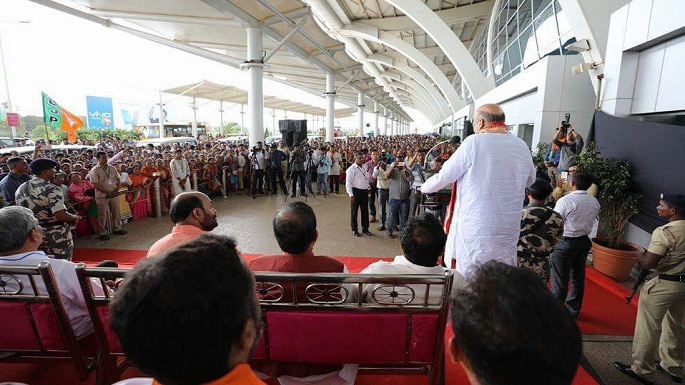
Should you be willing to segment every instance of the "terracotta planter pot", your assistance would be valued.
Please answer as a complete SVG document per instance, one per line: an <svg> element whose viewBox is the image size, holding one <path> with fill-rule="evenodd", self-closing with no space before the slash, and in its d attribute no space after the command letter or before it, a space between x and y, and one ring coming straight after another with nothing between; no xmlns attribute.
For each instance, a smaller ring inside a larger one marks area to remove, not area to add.
<svg viewBox="0 0 685 385"><path fill-rule="evenodd" d="M598 243L603 241L603 239L595 238L592 241L593 267L598 271L610 277L619 282L624 281L628 278L633 267L637 259L638 253L643 250L641 246L628 242L621 242L621 244L626 250L621 250L610 248Z"/></svg>

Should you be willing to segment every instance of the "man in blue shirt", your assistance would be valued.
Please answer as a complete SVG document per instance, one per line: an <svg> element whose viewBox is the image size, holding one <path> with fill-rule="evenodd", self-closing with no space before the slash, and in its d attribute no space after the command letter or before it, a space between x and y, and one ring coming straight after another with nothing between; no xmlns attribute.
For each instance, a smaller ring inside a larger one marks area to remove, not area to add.
<svg viewBox="0 0 685 385"><path fill-rule="evenodd" d="M0 190L7 205L14 205L15 201L15 193L19 186L25 182L29 181L31 178L28 173L29 169L28 164L24 158L20 157L13 157L8 160L7 165L10 171L8 175L0 181Z"/></svg>

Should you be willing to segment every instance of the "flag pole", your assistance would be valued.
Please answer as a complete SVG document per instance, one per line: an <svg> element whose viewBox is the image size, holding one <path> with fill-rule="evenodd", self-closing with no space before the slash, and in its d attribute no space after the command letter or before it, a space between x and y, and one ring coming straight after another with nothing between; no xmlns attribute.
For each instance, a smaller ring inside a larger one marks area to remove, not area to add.
<svg viewBox="0 0 685 385"><path fill-rule="evenodd" d="M43 92L42 94L42 99L43 111L44 123L46 134L46 144L49 145L50 143L47 118L45 111L45 96Z"/></svg>

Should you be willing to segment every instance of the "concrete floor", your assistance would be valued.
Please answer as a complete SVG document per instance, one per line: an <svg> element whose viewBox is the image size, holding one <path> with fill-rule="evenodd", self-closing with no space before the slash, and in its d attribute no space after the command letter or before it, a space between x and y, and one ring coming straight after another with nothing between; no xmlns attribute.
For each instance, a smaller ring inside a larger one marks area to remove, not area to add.
<svg viewBox="0 0 685 385"><path fill-rule="evenodd" d="M345 195L334 195L310 197L306 201L315 211L319 236L315 249L316 254L339 256L368 256L389 257L401 254L399 238L389 239L384 232L377 231L378 223L370 223L370 229L374 236L363 236L359 238L352 236L350 227L349 198ZM272 197L261 196L253 200L251 196L231 194L228 198L214 197L213 202L218 214L219 226L212 232L235 237L242 252L249 254L276 253L280 252L272 232L272 221L278 209L284 205L284 196ZM76 240L76 247L89 248L135 249L140 250L148 249L156 240L169 233L173 227L170 219L166 216L161 218L152 218L127 224L123 228L130 233L124 237L114 236L110 241L101 241L97 239L83 238ZM303 201L305 198L292 198L288 195L287 202L295 200Z"/></svg>
<svg viewBox="0 0 685 385"><path fill-rule="evenodd" d="M389 257L401 254L399 238L389 239L384 232L377 231L378 223L371 224L370 229L375 235L371 236L353 237L350 230L349 207L349 199L346 195L310 198L306 201L314 210L317 216L319 236L315 249L316 254L336 256L366 256ZM276 212L284 203L284 196L272 197L261 196L256 199L243 194L233 194L225 199L220 197L214 198L214 205L218 213L219 226L213 232L235 237L242 252L248 254L276 253L280 252L272 232L271 222ZM584 352L583 365L601 384L612 385L630 385L639 383L623 375L613 368L613 361L630 362L632 336L624 337L593 335L583 335ZM124 227L130 234L122 237L116 236L108 241L86 238L76 240L76 247L89 248L133 249L144 250L149 248L156 240L169 233L172 226L168 216L160 218L152 218L128 224ZM657 373L656 384L667 384L671 381L662 373ZM294 200L288 197L287 202Z"/></svg>

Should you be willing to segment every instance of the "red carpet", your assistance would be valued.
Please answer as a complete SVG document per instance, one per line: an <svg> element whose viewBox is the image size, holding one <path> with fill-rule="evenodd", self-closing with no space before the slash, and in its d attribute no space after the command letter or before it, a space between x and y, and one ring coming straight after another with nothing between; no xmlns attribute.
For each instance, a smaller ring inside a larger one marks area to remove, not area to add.
<svg viewBox="0 0 685 385"><path fill-rule="evenodd" d="M578 321L579 326L583 334L623 335L628 336L633 334L635 325L637 296L630 305L626 305L622 297L630 292L626 288L588 266L586 270L586 289L582 311ZM115 260L124 268L132 267L137 261L146 255L146 250L83 249L82 249L75 249L73 261L81 261L91 264L107 259ZM381 259L376 257L343 257L336 257L347 265L349 272L357 273L370 264ZM242 254L248 261L258 255L252 254ZM387 261L393 258L382 258Z"/></svg>
<svg viewBox="0 0 685 385"><path fill-rule="evenodd" d="M598 334L633 335L637 297L631 305L626 305L623 300L623 296L628 293L627 289L591 268L587 269L586 290L582 313L578 320L581 331L585 334ZM18 381L33 385L64 385L81 384L76 379L76 375L70 365L0 364L0 381ZM146 250L80 249L74 251L74 261L93 264L106 259L116 260L122 267L131 267L146 254ZM427 384L427 377L410 375L402 376L387 376L369 375L359 377L355 383L362 385L420 385ZM447 358L445 372L446 384L470 384L460 365ZM374 257L338 257L348 268L351 272L358 272L371 263L381 259ZM573 384L578 385L593 385L598 383L580 366ZM134 367L124 372L124 378L142 376ZM451 337L451 329L447 328L446 341ZM250 254L243 254L249 260L257 256ZM82 384L94 384L94 375L90 380Z"/></svg>

